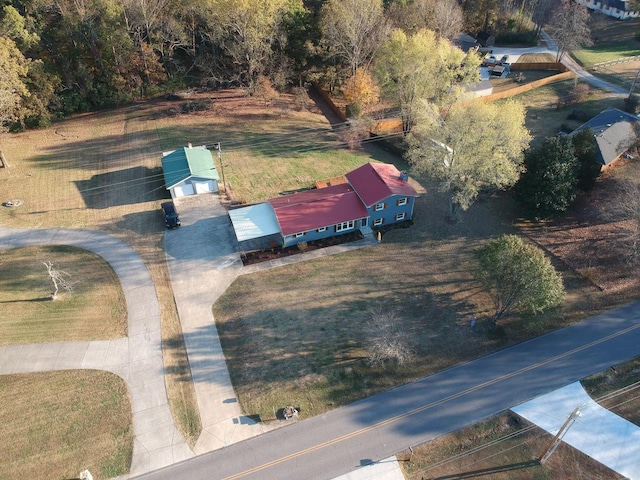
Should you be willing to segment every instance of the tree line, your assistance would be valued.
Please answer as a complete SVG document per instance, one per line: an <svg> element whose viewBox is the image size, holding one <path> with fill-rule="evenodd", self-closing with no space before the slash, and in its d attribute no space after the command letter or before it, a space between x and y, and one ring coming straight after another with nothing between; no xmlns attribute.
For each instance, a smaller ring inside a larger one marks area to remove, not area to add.
<svg viewBox="0 0 640 480"><path fill-rule="evenodd" d="M425 30L432 32L439 41L450 41L463 31L474 34L481 29L503 34L530 32L547 20L546 13L553 11L550 0L152 0L4 0L0 18L0 125L16 129L43 126L53 119L77 112L119 105L188 86L253 88L262 75L278 90L314 81L328 86L340 84L355 75L358 68L369 69L394 31L401 31L408 37Z"/></svg>

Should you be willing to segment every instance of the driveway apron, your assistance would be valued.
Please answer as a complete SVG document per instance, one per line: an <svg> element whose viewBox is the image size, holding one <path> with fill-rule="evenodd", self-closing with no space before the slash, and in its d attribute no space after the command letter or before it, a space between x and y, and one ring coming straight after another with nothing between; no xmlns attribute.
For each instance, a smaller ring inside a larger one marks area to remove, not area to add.
<svg viewBox="0 0 640 480"><path fill-rule="evenodd" d="M266 427L243 415L232 385L212 313L212 306L239 274L242 266L227 212L221 204L217 193L178 198L175 202L180 215L182 227L165 233L165 250L175 299L182 327L194 384L203 430L194 449L196 454L208 452L264 432Z"/></svg>
<svg viewBox="0 0 640 480"><path fill-rule="evenodd" d="M175 425L169 407L164 380L159 304L150 274L139 256L128 246L115 238L96 232L77 230L52 229L44 230L23 230L0 227L0 250L39 245L68 245L92 251L107 261L117 274L125 296L128 315L128 337L103 341L69 342L0 346L0 374L10 374L75 369L98 369L112 372L123 378L128 385L133 413L134 445L131 469L131 475L135 476L190 458L193 454Z"/></svg>

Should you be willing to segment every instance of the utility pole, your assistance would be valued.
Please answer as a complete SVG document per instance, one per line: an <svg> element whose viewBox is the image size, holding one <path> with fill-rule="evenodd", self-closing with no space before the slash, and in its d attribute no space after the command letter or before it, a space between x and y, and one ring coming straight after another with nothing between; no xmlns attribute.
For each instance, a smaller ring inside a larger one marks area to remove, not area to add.
<svg viewBox="0 0 640 480"><path fill-rule="evenodd" d="M540 464L544 464L551 456L555 451L559 445L561 443L562 439L569 429L580 415L580 405L574 409L558 432L545 452L540 456L539 460Z"/></svg>
<svg viewBox="0 0 640 480"><path fill-rule="evenodd" d="M221 144L222 143L218 142L213 144L214 148L217 150L217 154L219 161L221 169L223 188L226 197L229 198L226 185L224 172L224 168L221 155Z"/></svg>
<svg viewBox="0 0 640 480"><path fill-rule="evenodd" d="M634 89L640 75L640 70L639 70L636 75L631 85L628 97L630 99L633 94Z"/></svg>

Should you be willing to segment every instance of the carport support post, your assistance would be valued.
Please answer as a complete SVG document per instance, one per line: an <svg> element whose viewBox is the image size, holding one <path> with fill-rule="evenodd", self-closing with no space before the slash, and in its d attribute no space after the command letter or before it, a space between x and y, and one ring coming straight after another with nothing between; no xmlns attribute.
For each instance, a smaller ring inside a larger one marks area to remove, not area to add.
<svg viewBox="0 0 640 480"><path fill-rule="evenodd" d="M580 415L580 405L574 409L556 435L547 449L544 453L539 459L540 464L544 464L551 456L557 448L561 442L563 437L576 420Z"/></svg>
<svg viewBox="0 0 640 480"><path fill-rule="evenodd" d="M221 142L216 142L218 143L214 143L214 147L217 151L217 154L219 161L221 169L223 188L226 197L229 198L226 186L223 163L221 156Z"/></svg>

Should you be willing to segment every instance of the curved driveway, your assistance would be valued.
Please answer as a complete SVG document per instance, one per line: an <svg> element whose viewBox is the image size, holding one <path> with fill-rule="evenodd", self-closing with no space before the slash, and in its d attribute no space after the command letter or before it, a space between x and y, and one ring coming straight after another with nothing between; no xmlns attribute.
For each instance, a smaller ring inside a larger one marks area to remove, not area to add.
<svg viewBox="0 0 640 480"><path fill-rule="evenodd" d="M128 337L102 341L68 342L0 346L0 374L11 374L73 369L94 369L110 371L123 378L128 385L133 413L134 445L131 472L132 477L192 457L193 454L175 425L169 408L164 379L159 306L154 285L146 266L135 252L123 242L107 235L91 231L55 229L39 230L24 230L0 227L0 250L37 245L68 245L92 251L107 261L118 276L125 295L128 315Z"/></svg>

